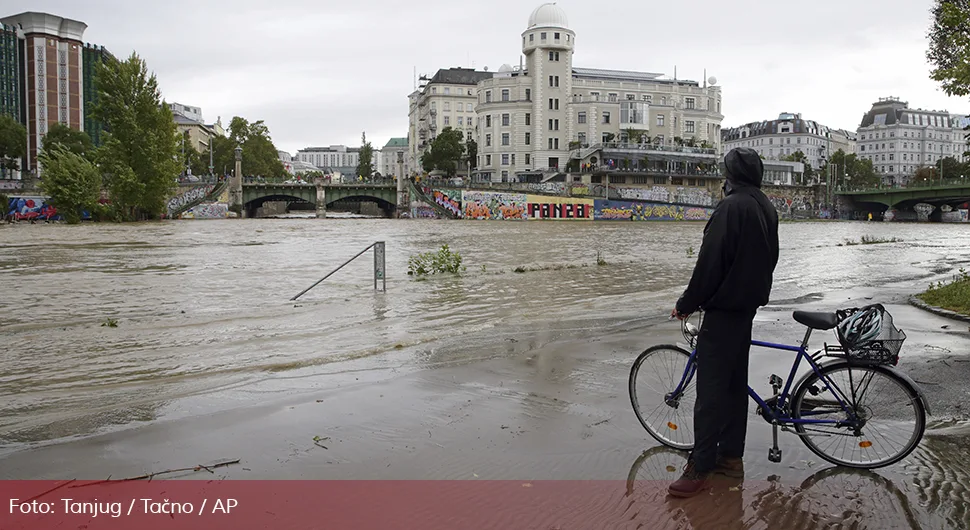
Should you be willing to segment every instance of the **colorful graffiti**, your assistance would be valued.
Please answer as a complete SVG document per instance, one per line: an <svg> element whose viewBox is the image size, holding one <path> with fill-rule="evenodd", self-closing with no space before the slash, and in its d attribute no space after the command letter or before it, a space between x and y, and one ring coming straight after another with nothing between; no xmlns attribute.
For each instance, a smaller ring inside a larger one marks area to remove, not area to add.
<svg viewBox="0 0 970 530"><path fill-rule="evenodd" d="M33 196L15 197L9 197L9 199L5 216L14 220L58 220L62 218L57 212L56 208L51 205L47 204L48 198L39 196Z"/></svg>
<svg viewBox="0 0 970 530"><path fill-rule="evenodd" d="M545 183L528 183L528 190L539 193L557 194L562 195L566 193L566 184L561 182L549 182Z"/></svg>
<svg viewBox="0 0 970 530"><path fill-rule="evenodd" d="M180 217L183 219L223 219L227 218L229 209L227 203L202 203L191 208L182 213Z"/></svg>
<svg viewBox="0 0 970 530"><path fill-rule="evenodd" d="M597 199L594 203L594 220L667 221L707 221L713 212L713 208L695 207L669 204L620 201Z"/></svg>
<svg viewBox="0 0 970 530"><path fill-rule="evenodd" d="M431 195L436 204L440 205L454 215L458 217L462 216L461 193L462 192L454 190L431 190Z"/></svg>
<svg viewBox="0 0 970 530"><path fill-rule="evenodd" d="M527 206L528 201L526 194L476 191L463 190L462 194L463 216L468 219L487 220L521 220L528 219Z"/></svg>
<svg viewBox="0 0 970 530"><path fill-rule="evenodd" d="M198 186L191 189L170 199L167 205L169 215L173 216L181 209L193 202L204 199L207 195L211 193L215 186L211 184Z"/></svg>
<svg viewBox="0 0 970 530"><path fill-rule="evenodd" d="M527 214L529 219L560 219L583 220L591 220L593 215L594 203L593 199L582 199L563 197L556 197L536 195L527 195Z"/></svg>
<svg viewBox="0 0 970 530"><path fill-rule="evenodd" d="M764 186L763 191L768 198L782 217L793 217L797 214L801 216L814 217L819 209L819 206L815 198L815 191L809 187L779 186Z"/></svg>
<svg viewBox="0 0 970 530"><path fill-rule="evenodd" d="M441 217L435 209L430 205L421 201L412 201L410 209L408 213L408 218L416 218L437 219Z"/></svg>

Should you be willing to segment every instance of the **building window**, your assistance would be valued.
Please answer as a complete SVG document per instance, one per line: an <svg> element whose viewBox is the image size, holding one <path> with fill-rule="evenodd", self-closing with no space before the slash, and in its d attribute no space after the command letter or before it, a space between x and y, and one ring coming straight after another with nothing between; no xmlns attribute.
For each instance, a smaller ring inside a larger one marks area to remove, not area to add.
<svg viewBox="0 0 970 530"><path fill-rule="evenodd" d="M525 100L527 101L531 101L531 89L527 88L525 90Z"/></svg>
<svg viewBox="0 0 970 530"><path fill-rule="evenodd" d="M561 33L557 32L555 33L554 34L554 39L556 40L560 40L560 34Z"/></svg>
<svg viewBox="0 0 970 530"><path fill-rule="evenodd" d="M515 153L511 154L511 165L515 165Z"/></svg>
<svg viewBox="0 0 970 530"><path fill-rule="evenodd" d="M658 114L657 117L657 126L660 127L664 127L665 125L665 116L662 114Z"/></svg>
<svg viewBox="0 0 970 530"><path fill-rule="evenodd" d="M626 100L629 101L633 101L636 99L635 94L626 94Z"/></svg>
<svg viewBox="0 0 970 530"><path fill-rule="evenodd" d="M503 115L502 113L502 126L506 127L510 125L510 116L508 113L504 113Z"/></svg>
<svg viewBox="0 0 970 530"><path fill-rule="evenodd" d="M509 165L509 154L502 154L502 165L505 166Z"/></svg>
<svg viewBox="0 0 970 530"><path fill-rule="evenodd" d="M473 112L473 104L471 103L467 103L466 111L469 112Z"/></svg>
<svg viewBox="0 0 970 530"><path fill-rule="evenodd" d="M534 34L530 34L529 37L529 42L534 42Z"/></svg>
<svg viewBox="0 0 970 530"><path fill-rule="evenodd" d="M526 113L525 116L525 125L527 125L527 126L531 125L531 113Z"/></svg>
<svg viewBox="0 0 970 530"><path fill-rule="evenodd" d="M590 93L590 97L592 101L599 101L600 95L600 93L598 92L591 91Z"/></svg>
<svg viewBox="0 0 970 530"><path fill-rule="evenodd" d="M444 116L443 120L444 126L450 126L450 116Z"/></svg>
<svg viewBox="0 0 970 530"><path fill-rule="evenodd" d="M558 62L560 61L560 52L556 51L550 51L549 54L549 61Z"/></svg>
<svg viewBox="0 0 970 530"><path fill-rule="evenodd" d="M609 124L610 122L610 113L608 112L602 112L602 123L605 124Z"/></svg>
<svg viewBox="0 0 970 530"><path fill-rule="evenodd" d="M510 99L510 94L509 89L502 89L501 93L501 97L503 102L508 102Z"/></svg>
<svg viewBox="0 0 970 530"><path fill-rule="evenodd" d="M612 134L613 133L608 133L604 132L603 134L602 132L602 137L601 139L602 143L608 143L610 134Z"/></svg>
<svg viewBox="0 0 970 530"><path fill-rule="evenodd" d="M578 142L583 146L586 142L586 133L582 132L581 132L579 133L578 134Z"/></svg>
<svg viewBox="0 0 970 530"><path fill-rule="evenodd" d="M502 146L506 146L510 145L510 137L509 133L502 133Z"/></svg>
<svg viewBox="0 0 970 530"><path fill-rule="evenodd" d="M485 156L485 165L487 166L491 166L491 156L492 155L488 154L486 155Z"/></svg>
<svg viewBox="0 0 970 530"><path fill-rule="evenodd" d="M548 149L551 150L553 149L553 140L552 138L548 138Z"/></svg>
<svg viewBox="0 0 970 530"><path fill-rule="evenodd" d="M689 121L685 121L685 132L688 133L694 133L695 131L695 121L691 121L687 120Z"/></svg>
<svg viewBox="0 0 970 530"><path fill-rule="evenodd" d="M486 122L486 127L491 127L491 115L487 115L485 116Z"/></svg>
<svg viewBox="0 0 970 530"><path fill-rule="evenodd" d="M450 102L446 101L444 102L443 103L443 110L446 111L450 111L451 109Z"/></svg>
<svg viewBox="0 0 970 530"><path fill-rule="evenodd" d="M580 124L586 124L587 122L587 116L585 111L583 111L578 113L577 118L577 122Z"/></svg>
<svg viewBox="0 0 970 530"><path fill-rule="evenodd" d="M555 138L554 141L554 149L557 149L557 151L560 147L559 140L559 138Z"/></svg>
<svg viewBox="0 0 970 530"><path fill-rule="evenodd" d="M618 94L616 93L609 93L608 96L608 101L611 102L617 102L618 100Z"/></svg>
<svg viewBox="0 0 970 530"><path fill-rule="evenodd" d="M528 153L526 153L524 163L527 165L531 164L530 163L531 155Z"/></svg>
<svg viewBox="0 0 970 530"><path fill-rule="evenodd" d="M666 97L662 97L661 100L661 105L666 105Z"/></svg>
<svg viewBox="0 0 970 530"><path fill-rule="evenodd" d="M648 94L644 94L643 96L642 94L642 100L648 103L651 103L652 99L652 96Z"/></svg>
<svg viewBox="0 0 970 530"><path fill-rule="evenodd" d="M490 103L492 100L492 93L490 90L485 92L485 101L486 103Z"/></svg>
<svg viewBox="0 0 970 530"><path fill-rule="evenodd" d="M526 132L525 135L525 145L531 145L531 134L530 132Z"/></svg>
<svg viewBox="0 0 970 530"><path fill-rule="evenodd" d="M559 76L555 76L551 75L549 77L549 86L554 88L558 88L560 86L559 83Z"/></svg>
<svg viewBox="0 0 970 530"><path fill-rule="evenodd" d="M463 126L463 118L462 116L458 116L457 119L457 126Z"/></svg>
<svg viewBox="0 0 970 530"><path fill-rule="evenodd" d="M545 41L547 38L547 33L545 32L541 32L540 35L540 40Z"/></svg>
<svg viewBox="0 0 970 530"><path fill-rule="evenodd" d="M491 146L491 134L486 134L485 137L485 143L486 147Z"/></svg>
<svg viewBox="0 0 970 530"><path fill-rule="evenodd" d="M550 98L549 101L549 110L559 110L559 101L558 99Z"/></svg>

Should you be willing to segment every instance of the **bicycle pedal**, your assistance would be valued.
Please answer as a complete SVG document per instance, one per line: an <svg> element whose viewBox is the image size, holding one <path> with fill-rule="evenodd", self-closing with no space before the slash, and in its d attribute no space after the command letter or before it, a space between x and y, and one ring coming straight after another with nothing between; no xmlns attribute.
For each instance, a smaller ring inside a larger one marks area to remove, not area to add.
<svg viewBox="0 0 970 530"><path fill-rule="evenodd" d="M775 387L775 386L780 387L784 385L784 380L779 377L778 375L772 374L769 379L769 384L770 386Z"/></svg>
<svg viewBox="0 0 970 530"><path fill-rule="evenodd" d="M768 454L768 458L770 462L777 463L781 462L782 452L779 448L770 448Z"/></svg>

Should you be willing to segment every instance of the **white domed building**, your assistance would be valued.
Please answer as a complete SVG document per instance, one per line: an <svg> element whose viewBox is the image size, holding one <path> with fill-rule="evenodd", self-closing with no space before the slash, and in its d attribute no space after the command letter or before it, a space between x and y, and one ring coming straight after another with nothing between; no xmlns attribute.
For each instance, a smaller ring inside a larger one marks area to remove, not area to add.
<svg viewBox="0 0 970 530"><path fill-rule="evenodd" d="M628 175L609 176L613 183L711 187L720 186L716 163L720 150L721 92L714 79L702 83L668 78L656 73L573 67L573 56L577 40L564 11L554 3L544 3L531 12L526 29L521 35L522 53L518 66L502 65L497 72L482 72L475 88L476 125L473 133L478 145L477 169L473 171L475 179L492 181L547 180L568 171L578 175L581 168L619 168L619 160L626 160L622 169L631 169ZM455 117L442 114L438 109L436 117L423 121L412 119L412 136L419 142L423 126L429 139L432 125L441 131L445 119L454 124ZM431 89L437 89L430 84L412 95L412 115ZM600 177L588 170L581 180L596 183Z"/></svg>

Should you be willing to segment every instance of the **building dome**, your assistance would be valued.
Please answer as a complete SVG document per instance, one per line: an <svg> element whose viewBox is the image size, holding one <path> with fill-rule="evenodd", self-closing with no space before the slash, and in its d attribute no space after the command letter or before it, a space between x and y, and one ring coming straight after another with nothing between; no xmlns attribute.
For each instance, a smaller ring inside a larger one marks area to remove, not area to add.
<svg viewBox="0 0 970 530"><path fill-rule="evenodd" d="M533 11L529 19L529 28L538 27L551 27L568 28L568 20L565 11L557 6L555 3L546 3L541 5Z"/></svg>
<svg viewBox="0 0 970 530"><path fill-rule="evenodd" d="M504 64L499 68L498 72L501 73L508 73L513 71L512 67L508 64Z"/></svg>

